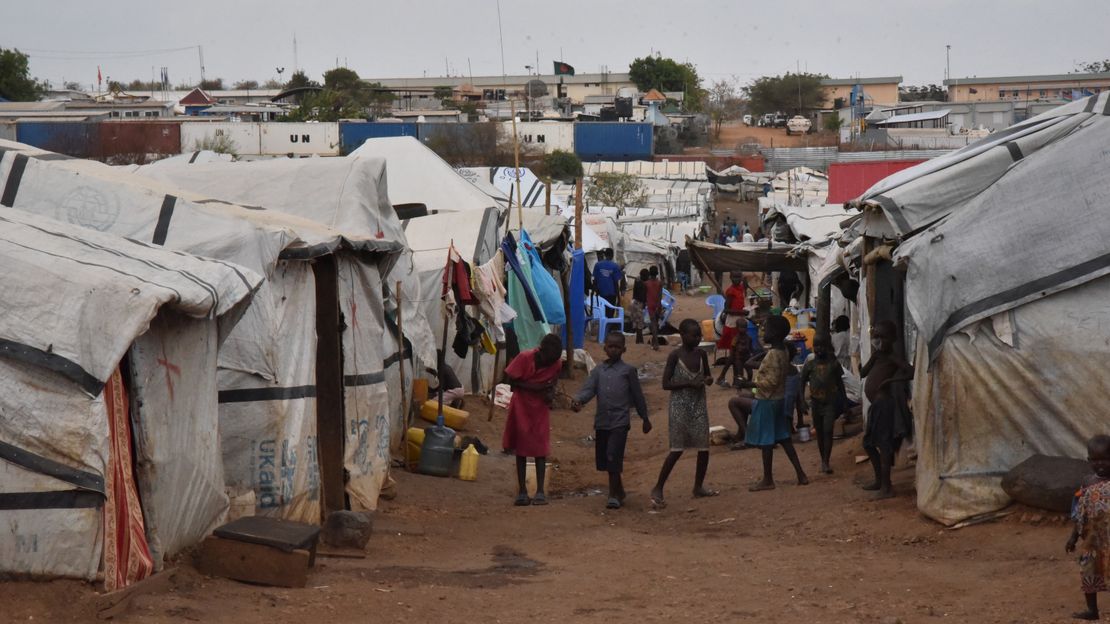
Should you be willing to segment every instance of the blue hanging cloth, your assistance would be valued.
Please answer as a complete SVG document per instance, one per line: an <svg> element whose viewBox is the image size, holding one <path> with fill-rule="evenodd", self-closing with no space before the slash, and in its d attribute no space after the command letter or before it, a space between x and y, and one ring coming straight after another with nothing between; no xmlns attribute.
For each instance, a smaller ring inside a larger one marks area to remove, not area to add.
<svg viewBox="0 0 1110 624"><path fill-rule="evenodd" d="M525 273L517 254L517 243L511 233L507 233L501 243L501 249L510 270L509 277L509 286L513 285L514 277L517 282L517 286L521 289L521 298L525 305L519 306L510 302L510 306L520 314L525 306L529 309L535 321L541 322L545 321L542 309L532 289L531 280Z"/></svg>
<svg viewBox="0 0 1110 624"><path fill-rule="evenodd" d="M541 305L545 319L549 324L560 325L566 324L566 316L560 286L543 264L538 251L525 230L520 230L520 245L525 251L530 263L532 285Z"/></svg>

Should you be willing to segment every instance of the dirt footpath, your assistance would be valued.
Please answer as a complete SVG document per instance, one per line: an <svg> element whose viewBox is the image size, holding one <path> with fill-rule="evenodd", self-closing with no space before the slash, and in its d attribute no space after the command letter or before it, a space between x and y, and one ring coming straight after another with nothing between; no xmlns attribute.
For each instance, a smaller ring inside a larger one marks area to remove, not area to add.
<svg viewBox="0 0 1110 624"><path fill-rule="evenodd" d="M644 345L631 345L626 360L642 368L655 431L646 436L633 428L626 463L627 507L616 512L604 509L604 475L593 470L592 404L578 414L563 409L553 413L553 499L548 507L513 508L513 458L494 452L481 459L479 480L471 483L396 472L399 496L381 504L366 559L320 559L306 589L277 589L203 577L183 563L170 591L136 598L129 612L114 621L129 623L202 622L244 624L311 622L693 622L920 623L949 622L1000 623L1061 622L1082 606L1076 563L1062 550L1069 530L1060 517L1021 509L999 522L949 531L919 515L914 504L912 466L896 469L897 499L876 503L856 485L869 470L853 460L860 453L858 437L836 441L832 476L819 475L815 443L800 444L799 453L813 483L797 487L785 456L775 454L778 490L750 494L746 487L760 476L759 453L713 447L707 484L722 491L716 499L691 499L694 454L682 457L667 487L668 508L652 512L646 498L666 451L667 398L658 381L666 349L654 354ZM1 622L94 622L94 591L82 582L0 583ZM504 418L501 409L489 424L480 400L469 400L478 414L469 430L497 449ZM731 390L709 388L710 423L732 426L725 407ZM677 316L706 317L703 298L681 297ZM595 341L588 348L598 360L602 354Z"/></svg>

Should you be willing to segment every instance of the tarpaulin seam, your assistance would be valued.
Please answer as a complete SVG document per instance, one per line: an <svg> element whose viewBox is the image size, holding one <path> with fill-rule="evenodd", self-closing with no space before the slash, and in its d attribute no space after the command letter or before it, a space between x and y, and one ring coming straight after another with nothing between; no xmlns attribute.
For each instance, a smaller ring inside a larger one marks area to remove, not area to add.
<svg viewBox="0 0 1110 624"><path fill-rule="evenodd" d="M51 353L32 346L5 339L0 339L0 355L2 355L56 372L76 383L84 390L94 397L101 392L104 384L76 362L55 353Z"/></svg>

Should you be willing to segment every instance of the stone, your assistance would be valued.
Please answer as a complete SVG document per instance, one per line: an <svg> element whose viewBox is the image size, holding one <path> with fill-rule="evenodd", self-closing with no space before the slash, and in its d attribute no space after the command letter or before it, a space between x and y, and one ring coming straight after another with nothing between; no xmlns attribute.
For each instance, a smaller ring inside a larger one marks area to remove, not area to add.
<svg viewBox="0 0 1110 624"><path fill-rule="evenodd" d="M1004 491L1013 499L1028 506L1058 512L1069 512L1072 501L1072 497L1090 471L1089 462L1073 458L1041 455L1037 454L1032 456L1011 469L1003 478L1001 484Z"/></svg>
<svg viewBox="0 0 1110 624"><path fill-rule="evenodd" d="M324 543L330 546L338 548L351 548L360 550L364 549L370 538L373 530L373 521L371 515L367 512L359 512L343 510L330 513L322 529L321 538Z"/></svg>

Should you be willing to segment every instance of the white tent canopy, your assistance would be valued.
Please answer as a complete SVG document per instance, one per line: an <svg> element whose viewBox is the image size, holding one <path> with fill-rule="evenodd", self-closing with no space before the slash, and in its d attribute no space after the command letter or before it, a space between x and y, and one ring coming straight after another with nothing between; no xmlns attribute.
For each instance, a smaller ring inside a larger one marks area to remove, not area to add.
<svg viewBox="0 0 1110 624"><path fill-rule="evenodd" d="M411 303L420 297L419 285L409 276L411 259L402 229L387 197L385 161L369 157L257 161L249 163L186 164L138 169L138 173L168 181L209 196L299 216L334 227L348 237L375 241L387 253L379 254L373 263L350 257L338 257L336 274L340 309L348 327L342 334L345 429L344 466L352 476L346 487L354 507L373 509L388 470L390 442L399 436L403 400L390 397L388 387L398 387L403 348L396 341L393 321L386 312L397 312L389 292L396 278L403 281L404 299ZM405 304L403 326L417 359L428 363L434 357L430 325L419 306ZM393 271L383 279L384 271Z"/></svg>
<svg viewBox="0 0 1110 624"><path fill-rule="evenodd" d="M394 206L423 204L429 212L455 212L473 210L483 211L487 208L500 206L498 199L483 192L461 175L433 151L412 137L369 138L349 155L348 159L377 158L387 162L388 198ZM386 190L386 185L381 185L382 192Z"/></svg>
<svg viewBox="0 0 1110 624"><path fill-rule="evenodd" d="M74 496L91 493L100 503L2 510L0 517L9 530L0 535L0 566L5 572L41 576L69 576L93 580L102 566L111 586L125 565L106 535L105 525L144 534L155 563L198 541L224 518L227 507L216 429L216 318L224 317L229 326L263 279L247 268L170 251L15 210L0 214L0 259L6 269L0 277L5 296L0 303L0 339L6 347L0 365L0 485L3 494ZM131 436L118 418L127 403L107 405L105 385L127 359ZM0 179L24 197L34 190L21 187L17 159L7 154L0 163ZM131 458L117 455L120 436L125 448L133 446L134 480L130 486ZM141 519L116 515L117 504L137 513L141 493Z"/></svg>
<svg viewBox="0 0 1110 624"><path fill-rule="evenodd" d="M923 512L947 524L1009 503L999 484L1000 476L1033 453L1082 457L1085 439L1105 430L1105 417L1099 399L1110 389L1102 372L1110 361L1101 337L1110 303L1110 264L1105 253L1110 227L1103 210L1110 202L1104 146L1110 142L1110 94L1103 93L1019 124L954 153L895 174L863 194L864 206L878 205L899 235L907 237L896 250L895 261L906 265L905 308L919 337L913 397L919 454L917 469L918 504Z"/></svg>

